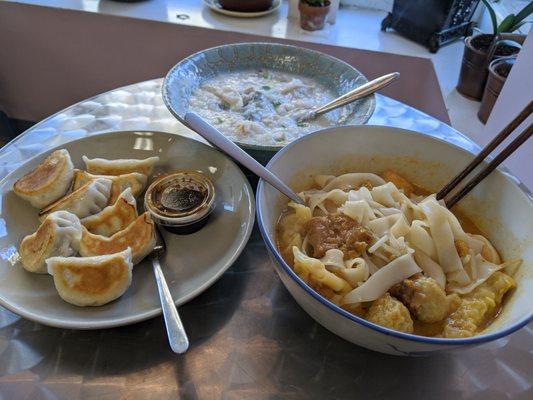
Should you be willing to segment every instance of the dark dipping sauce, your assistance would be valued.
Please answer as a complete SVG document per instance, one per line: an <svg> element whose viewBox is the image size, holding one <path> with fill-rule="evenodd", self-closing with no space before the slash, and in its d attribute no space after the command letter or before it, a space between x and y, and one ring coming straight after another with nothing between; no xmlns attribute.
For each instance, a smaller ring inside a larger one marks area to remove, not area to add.
<svg viewBox="0 0 533 400"><path fill-rule="evenodd" d="M145 196L145 206L157 223L173 233L184 234L195 232L204 226L214 205L214 186L206 176L199 172L184 170L167 175L160 178L150 185Z"/></svg>

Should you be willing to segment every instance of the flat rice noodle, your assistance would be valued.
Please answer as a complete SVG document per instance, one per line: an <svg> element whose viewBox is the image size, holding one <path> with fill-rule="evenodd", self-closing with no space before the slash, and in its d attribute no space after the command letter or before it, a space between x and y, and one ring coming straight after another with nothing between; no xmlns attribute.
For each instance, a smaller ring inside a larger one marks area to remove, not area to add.
<svg viewBox="0 0 533 400"><path fill-rule="evenodd" d="M377 271L369 277L367 281L360 286L354 289L344 296L343 301L344 304L351 304L376 300L388 291L394 285L421 271L421 269L416 263L411 254L407 254L397 258Z"/></svg>
<svg viewBox="0 0 533 400"><path fill-rule="evenodd" d="M450 292L456 293L462 295L469 293L488 279L493 273L506 267L508 263L505 263L498 265L485 260L481 257L482 256L478 254L471 258L470 262L472 262L476 271L476 278L471 281L468 285L460 285L452 283L449 283L446 289Z"/></svg>
<svg viewBox="0 0 533 400"><path fill-rule="evenodd" d="M350 259L351 267L339 271L340 274L351 286L356 287L360 284L368 279L370 275L369 268L367 264L364 259L360 258L356 258L351 260Z"/></svg>
<svg viewBox="0 0 533 400"><path fill-rule="evenodd" d="M367 267L368 266L370 276L371 275L375 273L375 272L379 270L379 268L374 262L369 255L368 255L365 253L367 252L363 253L362 257L366 263Z"/></svg>
<svg viewBox="0 0 533 400"><path fill-rule="evenodd" d="M365 200L373 209L377 209L384 208L383 205L375 201L372 196L370 190L366 187L363 186L357 190L350 190L348 193L348 201L352 201Z"/></svg>
<svg viewBox="0 0 533 400"><path fill-rule="evenodd" d="M463 269L455 271L446 274L447 280L447 282L452 284L456 284L460 286L464 286L468 285L471 281L470 277L467 272Z"/></svg>
<svg viewBox="0 0 533 400"><path fill-rule="evenodd" d="M339 189L346 190L358 188L366 182L370 182L374 186L378 186L382 185L386 183L382 178L375 174L371 173L348 173L337 177L330 181L323 189L325 191L329 191L335 189Z"/></svg>
<svg viewBox="0 0 533 400"><path fill-rule="evenodd" d="M356 201L346 201L339 209L339 211L361 224L365 225L369 223L369 221L375 218L374 214L371 208L365 200L360 200Z"/></svg>
<svg viewBox="0 0 533 400"><path fill-rule="evenodd" d="M410 230L410 228L404 215L403 214L399 214L400 216L396 222L391 226L390 231L395 238L397 238L404 237Z"/></svg>
<svg viewBox="0 0 533 400"><path fill-rule="evenodd" d="M338 271L346 268L344 260L344 254L341 250L337 249L328 249L325 254L320 260L329 270L333 270Z"/></svg>
<svg viewBox="0 0 533 400"><path fill-rule="evenodd" d="M402 212L400 209L388 207L382 207L378 209L384 216L388 216L398 214L402 214Z"/></svg>
<svg viewBox="0 0 533 400"><path fill-rule="evenodd" d="M348 195L347 193L339 189L334 189L327 192L317 192L308 195L306 192L306 196L308 196L308 203L312 213L313 213L317 207L325 213L328 213L324 203L327 199L331 201L338 206L342 205L346 202Z"/></svg>
<svg viewBox="0 0 533 400"><path fill-rule="evenodd" d="M377 202L387 207L392 207L397 208L399 207L399 203L396 199L399 192L398 188L391 182L389 182L384 185L372 188L371 193L373 199Z"/></svg>
<svg viewBox="0 0 533 400"><path fill-rule="evenodd" d="M483 255L489 255L489 257L484 257L486 260L495 264L501 264L501 259L499 254L492 244L488 239L481 235L468 235L476 240L482 243L482 247L479 251L475 251L476 254L483 252Z"/></svg>
<svg viewBox="0 0 533 400"><path fill-rule="evenodd" d="M426 254L422 251L415 248L414 257L418 265L423 271L427 276L433 278L442 289L445 289L446 283L446 277L443 271L441 266L434 261Z"/></svg>
<svg viewBox="0 0 533 400"><path fill-rule="evenodd" d="M297 246L293 246L294 264L295 270L305 271L315 280L329 287L335 291L341 291L348 286L347 282L337 276L326 269L324 265L320 260L310 257L309 257L299 250Z"/></svg>
<svg viewBox="0 0 533 400"><path fill-rule="evenodd" d="M406 234L406 238L411 246L414 248L418 248L434 260L438 259L437 258L437 253L435 244L432 238L428 232L424 227L429 225L419 220L415 220L411 225L410 229L408 234Z"/></svg>
<svg viewBox="0 0 533 400"><path fill-rule="evenodd" d="M388 216L375 219L371 221L367 224L368 227L376 236L381 237L383 236L390 230L391 226L395 224L402 215L403 214L394 214Z"/></svg>
<svg viewBox="0 0 533 400"><path fill-rule="evenodd" d="M463 271L463 267L455 246L453 233L448 221L447 214L443 211L445 208L441 206L433 199L426 199L421 205L426 215L432 238L436 248L438 265L439 263L446 274L457 271Z"/></svg>

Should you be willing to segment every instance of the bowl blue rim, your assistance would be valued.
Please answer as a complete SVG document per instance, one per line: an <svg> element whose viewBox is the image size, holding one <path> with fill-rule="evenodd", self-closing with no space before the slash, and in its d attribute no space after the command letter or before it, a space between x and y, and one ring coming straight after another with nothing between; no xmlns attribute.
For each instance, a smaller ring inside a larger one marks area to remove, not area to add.
<svg viewBox="0 0 533 400"><path fill-rule="evenodd" d="M163 79L161 90L162 97L165 105L171 114L183 124L188 127L188 126L182 115L175 110L170 99L168 82L170 78L181 65L208 51L220 48L247 46L254 45L267 46L276 46L296 49L329 58L340 64L344 65L349 69L354 70L364 78L367 83L369 81L366 75L348 63L332 55L316 50L304 47L276 42L261 42L245 42L231 43L207 48L194 53L182 59L169 70ZM254 150L276 152L288 145L264 145L234 141L239 147L247 150ZM376 96L373 94L369 96L370 105L361 122L357 126L366 124L375 112L376 106ZM345 125L338 125L334 127L347 126Z"/></svg>
<svg viewBox="0 0 533 400"><path fill-rule="evenodd" d="M261 193L265 184L264 180L260 179L256 193L256 204L257 220L261 235L268 248L269 252L273 255L277 262L292 279L313 298L318 301L331 310L352 321L367 328L377 331L381 333L401 339L428 344L436 344L456 346L458 345L479 344L495 340L508 335L523 327L531 321L533 321L533 311L509 327L501 331L489 334L474 336L470 338L463 339L427 337L401 332L380 326L348 312L317 293L302 280L285 261L279 253L276 246L271 240L264 225L262 211ZM288 151L291 147L316 135L326 134L333 129L350 129L358 126L347 126L341 127L328 128L308 134L292 142L276 153L266 166L267 169ZM447 144L457 149L473 154L472 152L445 140L422 133L401 128L373 125L365 125L365 128L376 129L374 128L399 130L403 133L427 137ZM531 195L523 184L519 184L519 189L523 191L530 200ZM520 181L506 170L500 169L508 176L520 183Z"/></svg>

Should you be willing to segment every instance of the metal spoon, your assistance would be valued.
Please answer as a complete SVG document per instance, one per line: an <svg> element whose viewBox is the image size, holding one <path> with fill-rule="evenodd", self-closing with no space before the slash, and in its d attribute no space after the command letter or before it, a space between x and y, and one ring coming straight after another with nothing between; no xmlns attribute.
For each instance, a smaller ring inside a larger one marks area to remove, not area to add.
<svg viewBox="0 0 533 400"><path fill-rule="evenodd" d="M377 78L362 85L322 106L303 114L303 115L298 118L298 122L314 119L323 114L346 105L371 94L387 86L394 81L400 76L400 72L393 72Z"/></svg>
<svg viewBox="0 0 533 400"><path fill-rule="evenodd" d="M237 161L249 169L255 174L266 181L293 201L299 204L304 204L303 200L275 175L263 166L214 127L201 118L199 115L193 112L189 112L184 115L184 120L189 128L190 128L223 152Z"/></svg>
<svg viewBox="0 0 533 400"><path fill-rule="evenodd" d="M187 351L189 344L188 338L176 307L170 292L160 264L159 259L166 251L166 247L165 242L157 226L155 228L157 242L151 255L154 275L156 280L165 322L169 343L172 350L176 353L181 354Z"/></svg>

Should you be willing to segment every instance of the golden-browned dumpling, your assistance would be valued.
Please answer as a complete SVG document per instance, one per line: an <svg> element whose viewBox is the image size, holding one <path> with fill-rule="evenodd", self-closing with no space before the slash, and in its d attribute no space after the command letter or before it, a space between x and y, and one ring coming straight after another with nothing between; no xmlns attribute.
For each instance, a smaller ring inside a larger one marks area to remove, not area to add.
<svg viewBox="0 0 533 400"><path fill-rule="evenodd" d="M150 157L142 160L134 159L122 159L110 160L99 158L90 159L84 155L82 158L86 166L87 171L90 173L100 175L117 175L128 174L134 172L140 173L149 176L152 172L155 165L159 161L159 157Z"/></svg>
<svg viewBox="0 0 533 400"><path fill-rule="evenodd" d="M98 213L107 206L111 190L112 183L111 179L99 178L90 182L50 205L45 209L40 212L39 217L42 221L49 214L55 211L62 210L68 211L81 218Z"/></svg>
<svg viewBox="0 0 533 400"><path fill-rule="evenodd" d="M367 313L367 320L382 326L402 332L411 333L413 332L413 323L408 309L398 300L393 297L392 298L388 292L384 295L373 302Z"/></svg>
<svg viewBox="0 0 533 400"><path fill-rule="evenodd" d="M83 228L82 238L80 242L80 247L79 251L82 256L92 256L116 253L130 247L132 251L133 264L137 264L152 251L156 243L155 230L155 225L147 212L141 215L125 229L116 233L110 237L106 237L90 233L87 229Z"/></svg>
<svg viewBox="0 0 533 400"><path fill-rule="evenodd" d="M131 188L131 192L134 197L138 197L144 190L147 182L147 176L143 174L135 172L116 176L96 175L91 174L85 171L75 170L74 173L74 177L72 183L72 190L76 190L87 183L98 178L107 178L112 180L112 186L108 204L114 204L122 192L127 188Z"/></svg>
<svg viewBox="0 0 533 400"><path fill-rule="evenodd" d="M27 271L37 273L46 273L46 267L45 260L50 257L57 256L62 256L67 257L72 255L77 252L82 233L82 228L79 219L73 214L66 211L56 211L48 216L35 233L27 236L22 240L19 250L22 265Z"/></svg>
<svg viewBox="0 0 533 400"><path fill-rule="evenodd" d="M81 222L84 227L91 233L108 237L128 227L137 217L136 201L131 191L131 188L128 188L122 192L116 202L112 205L107 207L99 213L82 219Z"/></svg>
<svg viewBox="0 0 533 400"><path fill-rule="evenodd" d="M60 297L67 302L79 306L99 306L112 301L124 294L131 284L132 272L131 249L126 249L125 251L113 254L94 257L50 257L46 262L49 274L53 276L55 286Z"/></svg>
<svg viewBox="0 0 533 400"><path fill-rule="evenodd" d="M471 292L462 297L459 307L446 319L443 334L444 338L457 338L470 337L476 334L486 321L488 316L494 316L495 311L501 304L504 296L508 291L516 287L516 283L512 277L500 271L496 271L483 283L477 287Z"/></svg>
<svg viewBox="0 0 533 400"><path fill-rule="evenodd" d="M53 152L35 169L18 180L14 185L13 189L16 194L22 198L30 202L31 205L37 208L42 208L55 201L64 195L70 186L73 175L73 166L68 150L62 149Z"/></svg>
<svg viewBox="0 0 533 400"><path fill-rule="evenodd" d="M448 315L448 303L446 293L437 283L433 278L422 276L408 278L391 288L390 293L404 303L415 317L421 322L432 323L443 320Z"/></svg>

